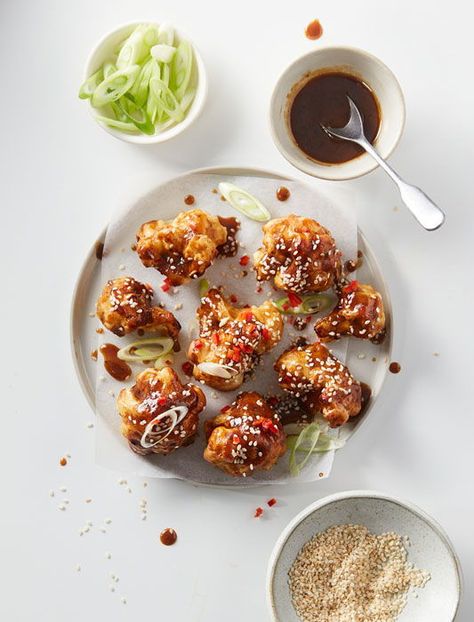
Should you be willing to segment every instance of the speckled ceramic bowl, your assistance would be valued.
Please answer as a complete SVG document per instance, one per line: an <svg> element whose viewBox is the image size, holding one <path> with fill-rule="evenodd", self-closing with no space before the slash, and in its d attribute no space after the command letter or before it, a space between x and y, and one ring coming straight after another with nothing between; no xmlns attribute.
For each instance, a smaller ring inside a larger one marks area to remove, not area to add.
<svg viewBox="0 0 474 622"><path fill-rule="evenodd" d="M461 573L458 559L448 538L440 526L417 507L381 493L368 491L352 491L326 497L309 506L293 519L278 539L269 561L267 579L267 598L271 619L275 622L301 622L292 605L288 582L288 572L302 546L317 533L337 524L363 524L372 532L377 534L392 531L409 538L410 544L408 550L409 560L419 568L431 572L431 579L423 589L418 590L419 598L409 597L407 605L396 622L451 622L455 619L461 595Z"/></svg>

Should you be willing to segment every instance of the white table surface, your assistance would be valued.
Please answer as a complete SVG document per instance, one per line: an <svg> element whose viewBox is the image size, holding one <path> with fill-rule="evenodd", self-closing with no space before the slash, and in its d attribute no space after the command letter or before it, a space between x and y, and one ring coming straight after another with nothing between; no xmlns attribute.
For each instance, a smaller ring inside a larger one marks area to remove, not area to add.
<svg viewBox="0 0 474 622"><path fill-rule="evenodd" d="M472 366L472 291L473 235L472 174L474 125L467 115L474 110L474 83L472 79L472 10L468 2L393 1L268 3L245 0L234 3L135 0L131 2L43 0L3 0L0 4L1 113L0 192L3 277L2 290L2 509L0 513L0 619L6 622L62 622L147 619L206 622L268 620L264 595L265 564L276 538L291 517L319 497L342 490L376 489L410 499L438 519L448 532L460 556L467 587L458 621L467 622L474 618L474 544ZM74 282L89 246L124 196L135 196L153 183L194 167L224 164L258 166L296 174L272 145L266 116L271 89L282 69L300 53L331 43L358 45L381 57L398 75L406 96L408 116L404 137L391 162L422 187L447 210L447 223L439 232L425 233L401 206L395 190L380 171L353 182L323 185L353 204L361 227L377 248L395 300L395 359L401 361L402 373L389 377L377 408L361 431L337 457L330 479L310 485L262 488L244 491L200 488L174 481L144 481L97 468L93 458L93 416L76 380L69 348L69 313ZM116 24L142 17L153 20L168 19L190 34L202 52L210 77L210 99L197 126L170 144L147 148L115 141L90 120L86 105L76 97L87 53L99 37ZM320 42L309 42L302 33L307 23L317 16L326 30ZM158 533L168 525L177 529L180 543L168 549L159 544ZM279 503L261 520L253 519L253 509L275 495ZM148 499L148 521L140 521L141 497ZM65 452L72 456L65 469L57 464ZM78 535L87 520L94 524L87 534ZM64 512L57 510L62 498L71 501ZM111 573L120 577L111 593ZM465 120L463 136L453 128ZM117 482L125 476L131 491Z"/></svg>

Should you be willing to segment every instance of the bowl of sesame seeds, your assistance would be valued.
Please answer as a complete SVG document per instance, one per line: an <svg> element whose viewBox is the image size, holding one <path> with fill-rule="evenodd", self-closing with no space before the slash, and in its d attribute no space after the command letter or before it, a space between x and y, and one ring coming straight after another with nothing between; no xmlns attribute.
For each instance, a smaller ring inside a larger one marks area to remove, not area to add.
<svg viewBox="0 0 474 622"><path fill-rule="evenodd" d="M272 622L450 622L455 619L461 596L462 585L459 561L445 532L432 518L412 504L381 493L369 491L350 491L326 497L309 506L294 518L281 534L270 557L267 575L267 600Z"/></svg>

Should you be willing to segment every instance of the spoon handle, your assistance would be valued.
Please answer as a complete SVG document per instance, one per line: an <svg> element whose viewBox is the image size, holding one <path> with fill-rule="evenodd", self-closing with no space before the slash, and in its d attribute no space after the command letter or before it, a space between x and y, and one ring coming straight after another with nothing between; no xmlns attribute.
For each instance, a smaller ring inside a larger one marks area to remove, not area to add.
<svg viewBox="0 0 474 622"><path fill-rule="evenodd" d="M374 148L366 139L359 142L369 154L370 154L392 179L397 184L403 202L420 224L426 229L430 231L438 228L443 224L445 217L443 212L421 189L404 181L394 170L378 153Z"/></svg>

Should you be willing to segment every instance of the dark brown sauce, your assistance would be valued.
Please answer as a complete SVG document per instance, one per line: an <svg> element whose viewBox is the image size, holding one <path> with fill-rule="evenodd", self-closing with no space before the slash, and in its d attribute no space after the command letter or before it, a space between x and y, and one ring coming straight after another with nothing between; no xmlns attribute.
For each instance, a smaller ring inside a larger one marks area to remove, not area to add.
<svg viewBox="0 0 474 622"><path fill-rule="evenodd" d="M221 225L225 227L227 231L227 238L226 242L222 245L218 247L218 254L222 256L228 257L232 257L236 255L238 248L238 244L236 238L237 232L239 229L240 225L235 217L224 217L218 216L218 219Z"/></svg>
<svg viewBox="0 0 474 622"><path fill-rule="evenodd" d="M184 197L184 203L187 205L193 205L195 202L195 198L193 195L189 194Z"/></svg>
<svg viewBox="0 0 474 622"><path fill-rule="evenodd" d="M124 361L118 358L117 354L119 349L116 345L107 343L100 346L100 351L104 359L104 367L111 377L119 381L123 381L129 378L132 372L131 367Z"/></svg>
<svg viewBox="0 0 474 622"><path fill-rule="evenodd" d="M277 189L276 196L278 200L283 202L288 200L291 194L288 188L282 186Z"/></svg>
<svg viewBox="0 0 474 622"><path fill-rule="evenodd" d="M305 34L308 39L313 40L317 40L322 36L323 32L323 28L319 20L315 19L308 24L305 30Z"/></svg>
<svg viewBox="0 0 474 622"><path fill-rule="evenodd" d="M96 348L95 350L91 351L91 353L90 355L92 360L97 361L98 356L98 352Z"/></svg>
<svg viewBox="0 0 474 622"><path fill-rule="evenodd" d="M175 530L171 528L167 528L162 531L160 535L160 542L166 546L170 546L174 544L177 540L177 534Z"/></svg>
<svg viewBox="0 0 474 622"><path fill-rule="evenodd" d="M398 374L401 370L401 365L397 362L393 361L395 362L391 362L389 366L389 371L394 374Z"/></svg>
<svg viewBox="0 0 474 622"><path fill-rule="evenodd" d="M327 72L310 77L298 90L291 104L289 115L289 123L295 142L302 151L311 158L322 163L331 164L346 162L362 154L364 150L357 144L330 136L322 129L321 125L336 127L343 127L349 121L350 111L347 95L351 97L362 114L364 125L364 130L368 140L373 143L377 135L380 124L379 106L374 94L368 86L356 77L342 72Z"/></svg>
<svg viewBox="0 0 474 622"><path fill-rule="evenodd" d="M360 414L363 414L366 410L370 401L371 396L372 392L370 386L363 382L360 383L361 387L361 409Z"/></svg>
<svg viewBox="0 0 474 622"><path fill-rule="evenodd" d="M140 328L137 331L137 333L139 336L143 336L145 333L144 329Z"/></svg>
<svg viewBox="0 0 474 622"><path fill-rule="evenodd" d="M356 270L362 265L363 261L363 255L362 251L358 251L357 256L357 260L347 260L344 265L345 271L348 273L354 272Z"/></svg>
<svg viewBox="0 0 474 622"><path fill-rule="evenodd" d="M99 241L96 245L95 251L96 257L99 261L102 260L103 256L104 247L104 243L100 242Z"/></svg>

